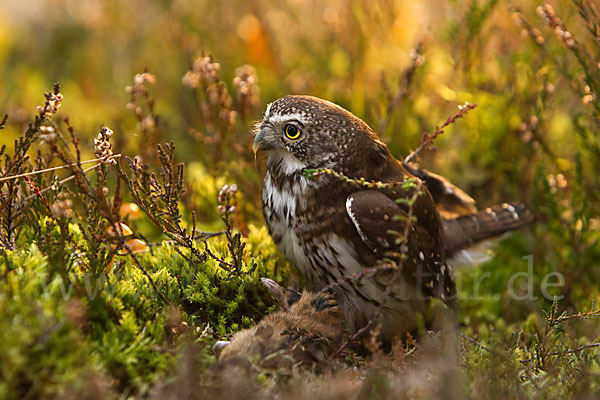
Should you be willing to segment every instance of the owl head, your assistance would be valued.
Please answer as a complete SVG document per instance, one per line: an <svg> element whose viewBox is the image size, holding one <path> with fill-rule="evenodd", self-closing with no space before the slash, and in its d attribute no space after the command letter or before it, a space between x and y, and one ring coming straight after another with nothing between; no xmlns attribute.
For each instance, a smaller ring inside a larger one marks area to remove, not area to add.
<svg viewBox="0 0 600 400"><path fill-rule="evenodd" d="M289 175L300 171L305 168L316 168L325 167L356 176L365 167L365 163L381 162L389 155L389 151L367 124L348 111L333 103L315 97L290 95L279 99L268 105L262 120L255 125L254 151L266 153L268 170Z"/></svg>

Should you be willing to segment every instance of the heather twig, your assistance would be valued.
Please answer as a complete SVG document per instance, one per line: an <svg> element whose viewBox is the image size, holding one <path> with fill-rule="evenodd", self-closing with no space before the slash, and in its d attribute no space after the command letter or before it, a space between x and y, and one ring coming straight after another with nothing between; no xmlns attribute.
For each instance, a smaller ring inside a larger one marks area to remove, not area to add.
<svg viewBox="0 0 600 400"><path fill-rule="evenodd" d="M520 360L521 363L527 363L535 361L535 367L542 370L546 370L549 367L550 357L557 356L562 356L577 353L589 349L600 347L600 343L587 344L574 349L568 349L556 351L551 351L559 345L558 338L560 335L560 328L563 322L571 320L578 320L592 318L600 316L600 310L595 310L595 305L594 303L590 312L581 312L574 314L567 314L566 311L559 314L558 307L558 302L555 297L550 313L544 312L545 316L545 329L542 337L535 342L533 350L535 355L528 359Z"/></svg>
<svg viewBox="0 0 600 400"><path fill-rule="evenodd" d="M412 152L404 158L404 163L408 163L412 161L416 158L419 153L426 149L432 150L434 148L432 146L433 142L439 135L444 133L444 129L448 126L453 123L458 119L462 117L469 111L475 108L478 104L470 104L466 101L464 105L459 105L459 111L455 114L447 118L445 122L441 126L437 126L432 135L424 131L419 147Z"/></svg>
<svg viewBox="0 0 600 400"><path fill-rule="evenodd" d="M390 189L395 188L410 189L417 178L410 178L403 181L385 182L368 180L363 177L359 178L352 178L329 168L307 169L309 168L303 170L303 175L308 178L316 178L327 175L340 179L347 183L370 189Z"/></svg>
<svg viewBox="0 0 600 400"><path fill-rule="evenodd" d="M227 240L229 253L233 262L229 263L225 262L209 252L207 253L222 265L230 267L230 276L238 276L242 273L243 263L242 259L244 252L245 244L241 239L241 232L233 233L233 222L232 218L237 210L237 203L236 199L237 189L237 185L233 184L223 186L219 192L218 197L218 209L221 214L223 223L225 224L225 235ZM256 268L256 264L250 269L250 273Z"/></svg>
<svg viewBox="0 0 600 400"><path fill-rule="evenodd" d="M227 152L229 146L240 152L245 150L231 141L230 134L235 126L237 118L237 112L233 110L233 100L225 83L220 79L220 64L214 61L211 56L201 56L195 60L191 70L186 73L182 80L184 85L194 88L203 130L200 132L192 131L195 137L210 145L214 151L208 153L213 155L212 162L219 162ZM241 79L238 84L242 83Z"/></svg>
<svg viewBox="0 0 600 400"><path fill-rule="evenodd" d="M241 239L241 233L233 233L233 227L232 216L236 211L235 199L236 185L226 185L219 193L218 200L220 204L218 208L226 227L224 231L205 235L195 229L195 214L192 214L192 224L190 230L184 229L181 223L183 218L179 209L181 196L185 191L183 179L183 163L175 164L174 157L175 146L171 143L163 147L159 145L156 150L161 167L160 173L149 172L146 166L133 159L127 158L133 175L129 176L119 167L120 175L127 185L134 200L139 207L150 219L154 225L158 226L176 247L181 247L189 250L192 255L183 257L194 267L195 272L198 268L198 264L205 262L208 258L215 260L221 268L227 271L229 278L239 276L243 269L243 257L245 246ZM226 235L231 262L227 261L209 249L205 240L223 233ZM198 247L196 242L204 242L204 250ZM256 268L255 264L249 271L249 274ZM199 238L195 237L199 233L203 236ZM183 256L179 249L176 250Z"/></svg>
<svg viewBox="0 0 600 400"><path fill-rule="evenodd" d="M156 160L157 156L155 148L162 140L162 133L160 127L160 118L155 109L155 101L150 94L149 87L155 84L157 78L146 70L144 72L135 75L131 86L126 86L125 90L130 94L130 100L126 107L134 113L138 121L137 128L140 133L143 140L144 158L148 160Z"/></svg>
<svg viewBox="0 0 600 400"><path fill-rule="evenodd" d="M43 193L48 191L51 190L55 190L57 186L59 186L71 181L76 178L76 175L72 175L68 177L61 180L55 181L56 182L52 185L39 190L39 193ZM21 207L28 201L35 197L35 194L23 198L19 207ZM97 168L100 164L94 164L94 165L82 170L84 174Z"/></svg>
<svg viewBox="0 0 600 400"><path fill-rule="evenodd" d="M25 132L22 136L15 140L14 149L14 154L11 156L5 153L5 146L0 150L0 154L4 156L4 165L0 174L0 179L5 183L0 184L3 195L0 201L0 210L2 214L0 218L0 242L5 249L14 249L19 230L22 228L21 219L24 215L16 210L16 204L18 200L19 188L18 182L14 179L8 178L15 176L24 174L27 169L29 158L28 154L31 147L37 138L41 128L45 122L49 120L52 116L60 110L63 97L60 91L60 84L56 83L51 92L43 93L46 99L43 105L37 107L38 114L35 117L33 122L29 124ZM0 123L2 129L6 123L8 117L6 115Z"/></svg>
<svg viewBox="0 0 600 400"><path fill-rule="evenodd" d="M101 161L106 161L107 159L96 158L91 160L83 161L55 167L42 169L43 170L38 170L16 175L7 176L0 178L0 182L23 177L54 171L63 169L75 166ZM116 154L118 155L113 155L107 158L110 160L114 159L118 159L122 154ZM96 164L91 168L94 168L100 164Z"/></svg>
<svg viewBox="0 0 600 400"><path fill-rule="evenodd" d="M196 230L193 238L195 242L204 242L212 238L225 234L225 230L212 232L200 231ZM165 245L173 245L177 246L178 242L171 240L164 240L159 242L151 242L145 241L145 243L149 248L158 247ZM194 236L196 235L201 235L198 237Z"/></svg>
<svg viewBox="0 0 600 400"><path fill-rule="evenodd" d="M395 109L406 96L414 77L416 70L423 64L424 60L422 53L422 45L421 43L411 52L411 61L408 67L404 71L398 82L398 86L395 92L391 93L388 89L387 98L387 104L385 112L379 126L379 131L382 135L386 130L392 120ZM382 76L382 83L385 83L385 81Z"/></svg>
<svg viewBox="0 0 600 400"><path fill-rule="evenodd" d="M495 355L503 357L503 355L487 346L484 345L475 339L468 336L462 333L459 333L459 336L465 340L488 352Z"/></svg>
<svg viewBox="0 0 600 400"><path fill-rule="evenodd" d="M552 6L548 4L537 7L537 12L544 20L546 24L557 36L564 46L576 59L583 71L587 90L583 99L584 103L589 104L593 107L596 121L600 120L600 105L596 99L596 94L600 89L600 81L598 81L598 73L600 69L595 56L591 54L581 42L569 31L564 23L556 14ZM580 10L580 14L586 23L596 42L599 35L596 27L600 26L593 8L586 3L581 1L574 1Z"/></svg>
<svg viewBox="0 0 600 400"><path fill-rule="evenodd" d="M600 343L590 343L577 348L568 350L561 352L553 352L546 354L546 358L548 356L563 356L571 354L574 354L582 351L600 347ZM529 363L535 360L535 358L527 358L529 359L519 360L519 362L525 364L525 363Z"/></svg>

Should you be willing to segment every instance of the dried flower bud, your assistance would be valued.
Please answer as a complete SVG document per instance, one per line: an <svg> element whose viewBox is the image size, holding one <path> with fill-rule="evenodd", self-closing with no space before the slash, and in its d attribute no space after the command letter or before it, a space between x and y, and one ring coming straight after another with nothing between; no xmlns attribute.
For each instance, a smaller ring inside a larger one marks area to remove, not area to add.
<svg viewBox="0 0 600 400"><path fill-rule="evenodd" d="M562 173L560 173L556 175L549 175L546 177L548 184L550 187L550 192L554 194L557 193L558 189L564 189L567 187L568 183L566 179Z"/></svg>
<svg viewBox="0 0 600 400"><path fill-rule="evenodd" d="M182 83L186 86L193 88L197 88L199 86L200 80L200 75L198 72L194 71L187 71L183 78L182 79Z"/></svg>
<svg viewBox="0 0 600 400"><path fill-rule="evenodd" d="M42 126L39 128L40 134L41 145L42 144L49 144L55 141L57 137L57 134L53 126Z"/></svg>
<svg viewBox="0 0 600 400"><path fill-rule="evenodd" d="M112 146L110 142L110 138L113 134L113 131L107 127L103 127L100 131L96 139L94 139L95 153L96 157L106 164L115 164L117 163L113 156Z"/></svg>
<svg viewBox="0 0 600 400"><path fill-rule="evenodd" d="M527 130L528 131L525 131L521 137L521 140L525 143L530 143L533 138L533 134L531 131Z"/></svg>
<svg viewBox="0 0 600 400"><path fill-rule="evenodd" d="M519 126L519 130L523 132L527 131L528 130L528 126L527 123L523 122L521 122Z"/></svg>
<svg viewBox="0 0 600 400"><path fill-rule="evenodd" d="M85 266L85 258L87 255L85 252L78 249L76 249L71 253L71 257L73 260L73 266L76 267L81 266Z"/></svg>
<svg viewBox="0 0 600 400"><path fill-rule="evenodd" d="M259 98L258 96L260 91L258 85L257 87L258 79L256 73L256 69L250 65L246 64L236 69L233 81L233 86L238 90L238 97L245 106L252 108L257 106L259 102Z"/></svg>
<svg viewBox="0 0 600 400"><path fill-rule="evenodd" d="M63 199L60 199L54 202L50 207L53 215L56 218L71 218L73 215L72 204L73 204L71 200L67 198Z"/></svg>
<svg viewBox="0 0 600 400"><path fill-rule="evenodd" d="M225 184L221 189L218 194L218 201L219 203L223 203L225 200L226 195L229 188L229 185Z"/></svg>
<svg viewBox="0 0 600 400"><path fill-rule="evenodd" d="M411 49L410 52L410 57L413 61L416 66L420 66L421 65L425 62L425 58L420 52L418 49Z"/></svg>
<svg viewBox="0 0 600 400"><path fill-rule="evenodd" d="M592 95L586 95L582 97L582 101L584 104L588 104L592 102L594 100L594 96Z"/></svg>
<svg viewBox="0 0 600 400"><path fill-rule="evenodd" d="M155 76L146 72L145 72L141 74L136 74L134 81L136 85L149 84L153 85L155 82Z"/></svg>
<svg viewBox="0 0 600 400"><path fill-rule="evenodd" d="M212 57L208 56L204 57L200 57L194 62L193 67L193 71L198 72L200 80L207 82L214 82L218 81L219 76L220 64L212 61Z"/></svg>
<svg viewBox="0 0 600 400"><path fill-rule="evenodd" d="M55 92L45 93L46 100L44 105L36 107L41 119L47 120L49 119L60 110L63 97L61 93L57 92L59 86L55 87Z"/></svg>
<svg viewBox="0 0 600 400"><path fill-rule="evenodd" d="M52 184L51 189L51 190L56 192L57 191L60 189L60 181L58 177L59 176L54 176L53 186Z"/></svg>
<svg viewBox="0 0 600 400"><path fill-rule="evenodd" d="M155 125L155 121L152 115L147 115L140 123L140 127L144 130L152 129Z"/></svg>
<svg viewBox="0 0 600 400"><path fill-rule="evenodd" d="M572 35L566 28L560 19L556 15L554 10L552 6L548 4L543 5L536 8L537 13L543 18L548 27L552 29L560 39L565 47L571 49L575 47L576 43Z"/></svg>
<svg viewBox="0 0 600 400"><path fill-rule="evenodd" d="M153 85L156 79L155 76L147 72L135 75L133 81L133 86L129 85L125 86L125 91L133 96L147 92L147 85ZM128 103L127 107L130 108L130 106Z"/></svg>
<svg viewBox="0 0 600 400"><path fill-rule="evenodd" d="M218 197L218 202L220 203L218 207L218 211L223 214L228 214L235 213L236 211L235 203L234 198L236 194L238 189L236 184L232 184L230 185L224 185L219 192Z"/></svg>
<svg viewBox="0 0 600 400"><path fill-rule="evenodd" d="M536 128L538 123L538 119L535 115L531 115L529 119L529 126L534 129Z"/></svg>

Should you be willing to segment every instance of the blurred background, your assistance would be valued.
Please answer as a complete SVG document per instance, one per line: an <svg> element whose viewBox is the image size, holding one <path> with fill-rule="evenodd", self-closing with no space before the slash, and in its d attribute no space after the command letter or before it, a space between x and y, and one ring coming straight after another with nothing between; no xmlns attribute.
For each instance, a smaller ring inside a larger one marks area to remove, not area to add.
<svg viewBox="0 0 600 400"><path fill-rule="evenodd" d="M310 94L334 101L369 122L399 157L418 145L421 134L442 123L463 102L479 103L479 108L438 140L441 156L426 156L426 165L456 181L485 204L522 197L529 178L521 172L531 166L539 144L528 128L535 116L536 128L563 168L569 169L575 147L572 113L592 108L583 103L585 82L573 75L580 87L574 88L560 71L564 48L534 9L540 5L533 1L416 1L392 0L323 2L307 0L275 1L141 1L1 0L2 23L0 29L0 110L10 115L8 130L3 133L1 143L11 143L34 113L41 93L60 81L65 99L64 108L77 132L92 137L103 124L113 128L130 154L147 144L136 132L137 117L126 106L131 96L125 89L133 84L134 75L147 70L156 77L152 90L164 142L172 140L179 144L178 157L186 161L207 161L207 145L222 141L222 147L240 146L243 159L252 159L247 140L249 121L259 118L267 103L288 93ZM211 138L199 110L198 88L182 80L199 56L213 56L213 61L220 64L219 79L229 86L233 103L240 100L233 82L240 66L250 64L254 87L246 115L238 115L229 141ZM578 20L576 7L566 5L556 10L573 33L585 32L585 24ZM520 12L541 30L540 39L549 38L540 47L515 16ZM547 98L552 104L539 104Z"/></svg>

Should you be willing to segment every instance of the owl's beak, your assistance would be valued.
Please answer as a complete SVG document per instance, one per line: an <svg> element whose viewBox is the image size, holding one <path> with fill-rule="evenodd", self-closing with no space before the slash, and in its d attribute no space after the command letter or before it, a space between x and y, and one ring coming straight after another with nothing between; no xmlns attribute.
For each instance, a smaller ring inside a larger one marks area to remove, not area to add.
<svg viewBox="0 0 600 400"><path fill-rule="evenodd" d="M273 143L269 140L263 130L259 130L254 139L253 145L253 149L256 154L259 151L273 150L275 147Z"/></svg>

